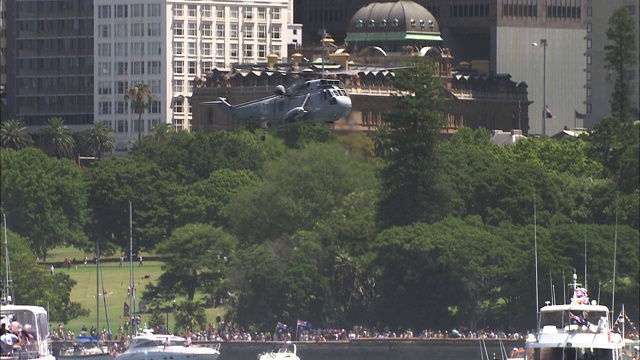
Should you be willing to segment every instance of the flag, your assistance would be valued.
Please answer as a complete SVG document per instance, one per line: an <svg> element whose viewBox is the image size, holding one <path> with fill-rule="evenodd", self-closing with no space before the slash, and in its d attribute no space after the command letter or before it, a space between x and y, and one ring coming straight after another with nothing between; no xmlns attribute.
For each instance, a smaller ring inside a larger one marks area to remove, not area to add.
<svg viewBox="0 0 640 360"><path fill-rule="evenodd" d="M575 321L579 325L585 326L589 326L590 325L588 321L586 320L581 316L577 316L570 312L569 311L570 317L571 319Z"/></svg>
<svg viewBox="0 0 640 360"><path fill-rule="evenodd" d="M311 327L311 324L307 321L297 320L297 327L300 328L304 328L306 329Z"/></svg>
<svg viewBox="0 0 640 360"><path fill-rule="evenodd" d="M576 119L584 119L586 118L586 114L582 114L580 113L576 110L573 111L575 111L575 115L574 115Z"/></svg>
<svg viewBox="0 0 640 360"><path fill-rule="evenodd" d="M554 118L554 116L551 111L550 107L547 105L546 104L545 114L546 118L551 119L549 118Z"/></svg>
<svg viewBox="0 0 640 360"><path fill-rule="evenodd" d="M129 305L125 302L124 303L124 315L125 317L129 317L130 315L130 309Z"/></svg>
<svg viewBox="0 0 640 360"><path fill-rule="evenodd" d="M288 331L288 326L286 324L278 322L276 328L276 332Z"/></svg>

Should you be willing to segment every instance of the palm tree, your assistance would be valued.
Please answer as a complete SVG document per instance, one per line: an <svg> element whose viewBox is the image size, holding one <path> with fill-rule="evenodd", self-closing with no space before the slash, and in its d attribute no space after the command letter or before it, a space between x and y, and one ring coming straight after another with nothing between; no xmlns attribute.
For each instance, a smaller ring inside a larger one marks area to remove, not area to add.
<svg viewBox="0 0 640 360"><path fill-rule="evenodd" d="M82 132L80 137L82 144L82 148L87 152L99 159L103 153L107 152L111 153L115 148L115 143L111 136L114 132L113 129L103 122L99 121L100 122L95 122L93 127Z"/></svg>
<svg viewBox="0 0 640 360"><path fill-rule="evenodd" d="M151 132L155 137L157 142L164 142L167 138L169 134L174 132L174 129L172 125L167 123L160 123L153 125L150 130Z"/></svg>
<svg viewBox="0 0 640 360"><path fill-rule="evenodd" d="M181 303L175 316L176 325L180 327L188 328L193 329L198 329L201 324L205 324L207 322L205 309L200 303L191 301L185 301Z"/></svg>
<svg viewBox="0 0 640 360"><path fill-rule="evenodd" d="M26 127L22 125L20 121L12 119L8 119L2 123L0 127L1 141L1 146L4 148L11 148L16 150L20 150L33 144L33 140L31 136L27 131Z"/></svg>
<svg viewBox="0 0 640 360"><path fill-rule="evenodd" d="M381 124L376 127L376 132L374 138L374 150L376 154L379 158L383 158L389 153L396 150L390 145L390 132L388 126L384 125L385 124Z"/></svg>
<svg viewBox="0 0 640 360"><path fill-rule="evenodd" d="M75 145L75 141L73 138L73 131L64 124L64 120L57 117L47 119L47 124L38 131L39 136L38 143L41 149L47 154L58 158L71 156Z"/></svg>
<svg viewBox="0 0 640 360"><path fill-rule="evenodd" d="M142 137L141 133L142 125L142 115L147 108L153 103L153 99L149 85L141 83L136 83L132 88L128 89L126 98L131 101L132 105L132 109L139 115L138 124L138 144L142 144Z"/></svg>

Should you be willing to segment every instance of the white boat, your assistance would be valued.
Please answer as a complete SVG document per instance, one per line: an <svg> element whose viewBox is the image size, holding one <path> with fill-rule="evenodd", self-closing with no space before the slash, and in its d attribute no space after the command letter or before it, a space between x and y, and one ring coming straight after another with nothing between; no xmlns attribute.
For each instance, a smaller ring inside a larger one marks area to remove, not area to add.
<svg viewBox="0 0 640 360"><path fill-rule="evenodd" d="M610 325L610 312L607 306L597 304L595 300L590 302L586 290L576 283L577 275L573 274L573 281L574 294L570 304L560 305L548 304L540 309L539 328L536 335L530 333L525 342L526 360L624 360L628 358L622 354L625 343L621 335L612 331Z"/></svg>
<svg viewBox="0 0 640 360"><path fill-rule="evenodd" d="M21 305L3 305L0 308L0 316L3 323L8 324L15 322L19 323L22 327L28 331L30 338L28 345L24 348L13 349L11 352L3 351L1 358L3 360L18 359L27 360L25 359L44 360L56 360L52 353L48 337L49 325L47 311L43 308L39 306Z"/></svg>
<svg viewBox="0 0 640 360"><path fill-rule="evenodd" d="M170 335L163 335L148 333L144 333L135 337L127 350L123 353L116 356L114 360L161 360L165 359L178 360L216 360L220 354L220 343L211 346L207 346L193 345L185 346L186 338Z"/></svg>
<svg viewBox="0 0 640 360"><path fill-rule="evenodd" d="M71 346L61 349L60 353L56 356L56 360L109 360L110 356L108 346L103 342L93 337L85 336L79 336L70 344Z"/></svg>
<svg viewBox="0 0 640 360"><path fill-rule="evenodd" d="M297 349L295 344L291 343L277 344L271 351L265 352L258 354L258 360L301 360L297 355Z"/></svg>

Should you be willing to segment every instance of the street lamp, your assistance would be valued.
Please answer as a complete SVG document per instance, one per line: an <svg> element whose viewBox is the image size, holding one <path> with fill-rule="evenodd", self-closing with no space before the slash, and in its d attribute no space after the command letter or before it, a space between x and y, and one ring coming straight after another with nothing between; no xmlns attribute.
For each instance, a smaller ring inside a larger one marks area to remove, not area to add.
<svg viewBox="0 0 640 360"><path fill-rule="evenodd" d="M543 46L543 93L542 116L542 135L546 135L546 118L547 114L546 107L546 49L548 44L547 39L541 39L540 45L533 41L532 46Z"/></svg>

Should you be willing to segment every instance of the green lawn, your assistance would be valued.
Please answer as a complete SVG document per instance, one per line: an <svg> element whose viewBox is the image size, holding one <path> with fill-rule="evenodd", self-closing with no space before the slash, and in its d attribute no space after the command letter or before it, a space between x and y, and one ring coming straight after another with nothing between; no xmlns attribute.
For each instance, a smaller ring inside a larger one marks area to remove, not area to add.
<svg viewBox="0 0 640 360"><path fill-rule="evenodd" d="M83 308L90 310L90 316L71 320L64 328L78 334L84 324L89 330L92 325L96 326L96 307L99 300L99 328L107 328L103 296L99 296L96 301L96 294L101 293L103 281L104 288L107 293L106 300L109 324L113 333L117 333L119 327L124 324L125 320L123 316L125 301L129 304L133 312L133 307L130 299L127 295L127 291L130 284L130 265L126 260L122 267L119 266L119 256L102 259L102 276L99 288L96 287L97 279L96 267L93 262L93 254L87 254L89 261L85 268L83 262L85 254L81 251L71 248L55 248L48 253L47 261L51 263L62 263L65 258L74 258L78 261L68 270L64 268L56 268L56 271L61 271L69 274L77 283L71 293L71 301L80 303ZM133 265L135 284L138 290L138 302L146 284L155 282L162 273L162 262L156 261L144 261L141 268L136 260ZM219 313L222 317L226 310L225 306L216 308L206 308L207 320L212 322ZM168 313L169 329L173 329L174 324L173 313ZM149 319L150 314L141 314L142 325ZM186 298L177 298L178 304ZM59 324L51 324L55 328ZM171 306L168 302L165 306Z"/></svg>

